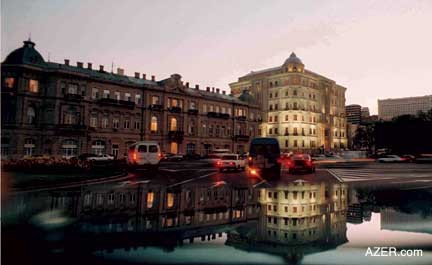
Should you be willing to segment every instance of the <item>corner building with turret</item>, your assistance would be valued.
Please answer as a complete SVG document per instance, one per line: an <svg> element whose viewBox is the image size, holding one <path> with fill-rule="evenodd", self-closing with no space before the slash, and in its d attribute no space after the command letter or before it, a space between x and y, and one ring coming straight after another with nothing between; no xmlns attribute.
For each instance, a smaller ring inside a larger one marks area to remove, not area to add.
<svg viewBox="0 0 432 265"><path fill-rule="evenodd" d="M307 151L314 152L318 150L326 151L343 149L347 147L345 104L345 96L346 88L337 84L335 81L306 69L304 64L293 52L287 60L280 66L258 71L253 71L239 78L238 81L230 84L232 95L239 95L247 91L251 98L249 102L258 104L262 112L262 122L257 133L264 137L272 137L278 139L281 149L285 151Z"/></svg>

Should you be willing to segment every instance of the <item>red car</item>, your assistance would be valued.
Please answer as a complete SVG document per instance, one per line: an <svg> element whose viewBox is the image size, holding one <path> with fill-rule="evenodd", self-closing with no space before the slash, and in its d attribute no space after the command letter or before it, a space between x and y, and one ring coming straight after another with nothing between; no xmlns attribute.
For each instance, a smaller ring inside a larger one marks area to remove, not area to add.
<svg viewBox="0 0 432 265"><path fill-rule="evenodd" d="M312 173L315 172L315 166L312 160L310 155L306 154L295 154L286 159L285 158L284 164L285 168L288 168L288 172L292 173L297 172L303 171Z"/></svg>

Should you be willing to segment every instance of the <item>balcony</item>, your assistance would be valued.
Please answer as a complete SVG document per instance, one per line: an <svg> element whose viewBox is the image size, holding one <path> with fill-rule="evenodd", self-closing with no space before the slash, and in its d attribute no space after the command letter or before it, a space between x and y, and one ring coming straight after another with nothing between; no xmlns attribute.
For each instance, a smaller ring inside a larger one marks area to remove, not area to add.
<svg viewBox="0 0 432 265"><path fill-rule="evenodd" d="M87 128L88 127L82 124L58 124L56 127L56 133L57 135L66 136L84 136L86 132Z"/></svg>
<svg viewBox="0 0 432 265"><path fill-rule="evenodd" d="M246 121L247 119L247 117L245 116L238 116L237 115L236 120L241 121Z"/></svg>
<svg viewBox="0 0 432 265"><path fill-rule="evenodd" d="M66 93L64 96L65 99L68 100L73 100L77 101L82 100L83 97L81 95L77 94L70 93Z"/></svg>
<svg viewBox="0 0 432 265"><path fill-rule="evenodd" d="M182 109L179 107L169 107L168 110L169 112L174 113L181 113Z"/></svg>
<svg viewBox="0 0 432 265"><path fill-rule="evenodd" d="M198 115L198 109L189 109L188 112L188 114L193 115Z"/></svg>
<svg viewBox="0 0 432 265"><path fill-rule="evenodd" d="M162 111L162 105L160 104L150 104L148 108L151 110L156 111Z"/></svg>
<svg viewBox="0 0 432 265"><path fill-rule="evenodd" d="M98 103L102 105L109 106L122 107L130 109L134 109L135 105L135 102L131 101L120 100L108 98L102 98L98 100Z"/></svg>
<svg viewBox="0 0 432 265"><path fill-rule="evenodd" d="M234 138L235 141L242 142L248 142L249 140L249 136L247 135L235 135Z"/></svg>
<svg viewBox="0 0 432 265"><path fill-rule="evenodd" d="M208 117L215 118L225 119L229 119L230 115L226 113L210 112L208 112L207 115Z"/></svg>
<svg viewBox="0 0 432 265"><path fill-rule="evenodd" d="M168 137L170 141L175 141L173 142L181 143L183 140L184 136L184 132L182 131L169 131L168 133Z"/></svg>

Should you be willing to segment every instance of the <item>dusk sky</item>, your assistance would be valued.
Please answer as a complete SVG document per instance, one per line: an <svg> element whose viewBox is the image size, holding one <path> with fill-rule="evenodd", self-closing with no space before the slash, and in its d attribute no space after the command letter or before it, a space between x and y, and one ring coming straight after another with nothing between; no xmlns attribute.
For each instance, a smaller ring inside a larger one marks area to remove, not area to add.
<svg viewBox="0 0 432 265"><path fill-rule="evenodd" d="M46 60L61 62L67 57L76 66L76 61L91 62L96 66L102 63L109 71L114 61L114 68L122 67L128 75L138 72L156 76L158 80L175 73L181 74L184 80L202 87L211 86L229 90L228 84L250 71L281 65L293 50L308 69L328 77L347 88L347 104L355 103L370 107L372 114L377 112L377 98L383 98L430 95L432 90L429 80L432 73L432 1L277 1L115 1L41 1L1 0L1 60L9 53L22 45L22 41L28 38L30 33L36 47Z"/></svg>

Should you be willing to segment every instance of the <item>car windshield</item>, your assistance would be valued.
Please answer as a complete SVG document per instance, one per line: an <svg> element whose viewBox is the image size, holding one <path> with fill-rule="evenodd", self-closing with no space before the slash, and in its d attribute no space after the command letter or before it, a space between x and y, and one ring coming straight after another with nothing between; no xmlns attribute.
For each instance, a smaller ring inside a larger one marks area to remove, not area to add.
<svg viewBox="0 0 432 265"><path fill-rule="evenodd" d="M226 156L222 156L222 160L237 160L237 156L233 155L224 155Z"/></svg>

